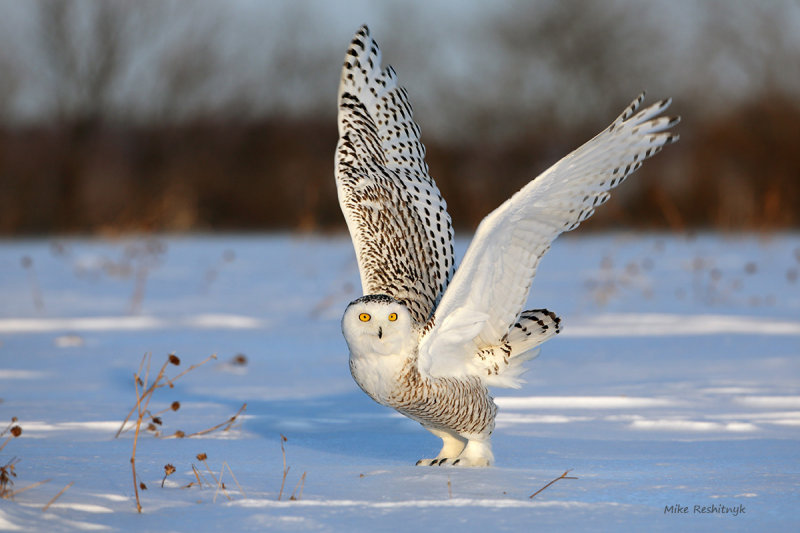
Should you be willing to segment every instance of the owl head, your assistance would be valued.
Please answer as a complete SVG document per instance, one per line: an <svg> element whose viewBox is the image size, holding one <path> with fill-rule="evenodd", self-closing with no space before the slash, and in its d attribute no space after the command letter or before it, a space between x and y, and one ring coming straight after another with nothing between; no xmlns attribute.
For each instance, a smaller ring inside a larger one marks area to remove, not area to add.
<svg viewBox="0 0 800 533"><path fill-rule="evenodd" d="M412 334L412 318L406 306L401 302L389 296L380 294L363 296L350 303L346 309L342 321L342 330L351 352L354 356L375 354L379 355L408 354L413 348L416 343L416 336Z"/></svg>

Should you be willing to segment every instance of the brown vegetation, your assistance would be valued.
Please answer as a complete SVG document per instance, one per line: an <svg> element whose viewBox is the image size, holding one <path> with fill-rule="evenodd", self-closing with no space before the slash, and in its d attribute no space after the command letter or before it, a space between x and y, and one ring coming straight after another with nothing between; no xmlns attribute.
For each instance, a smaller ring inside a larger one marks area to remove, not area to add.
<svg viewBox="0 0 800 533"><path fill-rule="evenodd" d="M567 470L562 474L549 482L530 496L529 495L529 499L532 499L549 487L558 481L562 479L579 479L574 476L566 476L572 470Z"/></svg>
<svg viewBox="0 0 800 533"><path fill-rule="evenodd" d="M137 510L141 514L140 490L147 490L147 486L138 475L136 467L137 446L142 428L157 437L168 438L189 438L206 434L222 428L222 432L229 431L239 416L246 409L246 403L236 413L224 422L205 430L195 432L187 435L184 431L178 430L168 436L164 436L159 428L164 426L160 414L180 410L180 402L174 400L169 407L154 413L149 410L150 403L156 390L166 387L173 388L175 382L185 375L212 360L216 359L216 355L211 355L199 363L192 365L170 379L165 372L169 365L179 366L182 361L174 354L169 354L151 383L150 366L152 354L148 353L142 357L138 371L134 376L136 402L123 421L114 438L116 438L129 429L134 429L132 452L130 460ZM225 466L234 475L225 462L218 481L205 461L207 454L201 454L196 457L205 463L218 488L222 488L226 495L230 499L221 480ZM167 477L177 470L171 463L164 466L165 475L161 484L163 488ZM131 425L127 425L135 413L135 421ZM198 485L203 486L198 475ZM197 475L197 469L192 465L193 469Z"/></svg>
<svg viewBox="0 0 800 533"><path fill-rule="evenodd" d="M0 18L0 173L0 235L142 231L269 230L344 230L333 180L333 154L337 136L334 97L345 43L359 22L332 21L324 4L193 2L193 8L157 1L56 2L40 0L18 4ZM754 3L713 0L699 3L577 2L501 3L446 25L436 24L436 10L378 9L370 23L384 50L384 64L394 64L418 111L430 166L459 229L472 230L481 218L538 173L598 132L643 88L651 89L650 99L674 96L673 112L683 115L680 142L646 164L585 227L590 228L624 227L659 229L699 228L764 230L800 227L800 158L797 154L800 109L796 30L797 3L790 0Z"/></svg>
<svg viewBox="0 0 800 533"><path fill-rule="evenodd" d="M177 126L118 126L101 122L0 131L0 234L93 233L126 231L247 230L343 230L333 176L333 154L336 141L335 120L276 119L245 123L207 121ZM725 230L768 230L800 227L800 130L800 107L788 99L766 97L699 122L687 115L678 130L683 139L644 166L586 226L596 229L618 226L655 229L711 228ZM603 125L562 132L534 126L526 137L509 142L476 142L445 146L425 137L430 168L447 202L455 223L462 229L473 229L482 217L546 167L591 136ZM682 112L678 101L673 112Z"/></svg>

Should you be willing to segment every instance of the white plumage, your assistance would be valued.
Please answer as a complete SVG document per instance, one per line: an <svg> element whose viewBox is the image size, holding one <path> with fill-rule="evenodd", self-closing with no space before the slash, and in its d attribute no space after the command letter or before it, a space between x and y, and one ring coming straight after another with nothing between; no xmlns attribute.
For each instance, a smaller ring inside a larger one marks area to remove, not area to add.
<svg viewBox="0 0 800 533"><path fill-rule="evenodd" d="M350 368L357 383L375 400L413 418L443 440L443 449L435 459L420 460L419 464L489 465L493 460L489 439L497 411L486 386L519 387L524 362L537 354L537 346L559 331L560 319L548 310L523 311L538 264L558 234L575 228L609 198L609 192L646 160L679 137L668 131L680 119L660 115L671 103L666 99L637 112L644 96L640 95L609 127L533 180L482 220L457 272L454 266L452 223L443 198L430 176L406 91L397 85L397 77L392 67L382 68L380 51L365 25L354 36L345 59L339 91L339 139L336 156L336 178L339 200L353 241L365 296L350 303L341 322L350 352Z"/></svg>

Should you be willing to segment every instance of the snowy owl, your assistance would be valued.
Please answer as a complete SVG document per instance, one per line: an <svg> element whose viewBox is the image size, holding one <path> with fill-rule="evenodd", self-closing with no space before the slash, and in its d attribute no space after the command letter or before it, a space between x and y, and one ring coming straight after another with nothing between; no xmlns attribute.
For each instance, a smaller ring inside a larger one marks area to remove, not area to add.
<svg viewBox="0 0 800 533"><path fill-rule="evenodd" d="M338 94L338 138L335 173L339 200L355 249L364 296L350 303L343 314L342 330L350 352L350 370L359 387L378 403L394 408L443 440L443 446L436 458L418 460L417 465L490 466L493 462L490 439L497 410L487 386L520 387L523 363L537 355L537 346L559 332L560 319L548 310L523 310L539 261L559 234L574 229L610 197L608 191L618 185L645 160L679 138L668 130L680 119L660 115L671 103L666 99L637 112L644 96L640 95L610 126L530 182L481 222L459 268L455 269L452 226L445 202L428 172L418 126L414 121L407 93L398 83L394 69L381 67L381 52L366 26L361 26L347 49Z"/></svg>

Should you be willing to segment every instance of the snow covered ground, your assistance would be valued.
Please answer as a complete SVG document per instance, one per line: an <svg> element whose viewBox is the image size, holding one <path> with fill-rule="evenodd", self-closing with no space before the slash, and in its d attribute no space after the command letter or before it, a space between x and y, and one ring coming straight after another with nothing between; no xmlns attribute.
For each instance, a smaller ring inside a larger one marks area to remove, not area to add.
<svg viewBox="0 0 800 533"><path fill-rule="evenodd" d="M621 234L561 237L541 265L528 305L555 310L564 320L563 334L545 344L540 357L529 364L528 382L521 390L494 390L501 411L493 439L497 465L488 469L414 467L416 459L438 452L439 441L416 424L372 402L352 381L338 321L346 304L360 294L354 256L347 236L214 236L135 238L119 240L0 240L0 432L14 416L24 432L0 449L0 467L17 458L13 490L51 480L0 502L0 530L89 530L194 531L237 530L385 531L457 528L465 530L795 530L800 522L800 235L685 237ZM183 362L167 370L171 376L214 353L219 357L155 393L150 411L159 411L179 400L180 410L161 413L163 434L201 431L225 421L246 402L247 409L232 430L183 439L159 439L142 432L136 454L137 472L149 489L141 491L142 515L136 512L130 462L134 432L113 436L135 401L133 376L147 352L152 353L152 375L173 351ZM226 469L223 476L230 500L209 485L182 488L196 480L193 464L211 480L200 453L217 476L227 463L244 495ZM288 471L279 502L283 469L280 434L284 434ZM578 479L559 480L530 500L529 496L566 471ZM74 482L45 512L41 509L68 483ZM166 463L177 468L161 487ZM468 241L459 241L460 256Z"/></svg>

